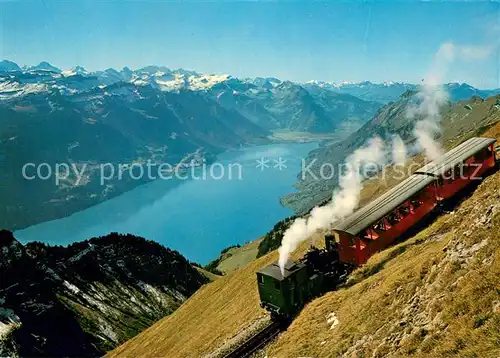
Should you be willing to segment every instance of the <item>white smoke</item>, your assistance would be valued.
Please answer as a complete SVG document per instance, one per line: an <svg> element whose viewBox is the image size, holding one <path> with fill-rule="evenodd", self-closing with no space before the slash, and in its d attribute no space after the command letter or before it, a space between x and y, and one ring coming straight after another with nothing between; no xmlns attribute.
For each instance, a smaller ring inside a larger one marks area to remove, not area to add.
<svg viewBox="0 0 500 358"><path fill-rule="evenodd" d="M282 274L284 274L284 267L289 258L290 254L296 249L298 245L320 229L325 229L329 228L331 224L352 213L356 209L359 204L363 180L366 176L367 168L375 166L382 166L385 162L386 158L386 154L383 141L379 138L374 138L368 142L366 146L357 150L346 159L345 165L346 169L344 174L339 177L339 189L333 194L332 201L325 206L313 208L308 218L297 218L284 234L282 242L279 250L279 263Z"/></svg>
<svg viewBox="0 0 500 358"><path fill-rule="evenodd" d="M424 80L417 97L421 103L417 106L409 106L407 113L407 117L411 119L418 117L423 118L415 124L414 131L418 143L428 159L438 161L444 153L442 146L436 139L441 133L440 120L441 120L440 109L448 100L448 95L441 85L446 74L452 63L457 59L464 60L481 60L490 56L495 47L494 45L476 46L470 46L458 45L448 42L441 45L435 56L431 67Z"/></svg>
<svg viewBox="0 0 500 358"><path fill-rule="evenodd" d="M398 165L404 165L407 159L408 153L408 151L403 140L402 139L399 135L395 135L392 140L392 160L393 164Z"/></svg>

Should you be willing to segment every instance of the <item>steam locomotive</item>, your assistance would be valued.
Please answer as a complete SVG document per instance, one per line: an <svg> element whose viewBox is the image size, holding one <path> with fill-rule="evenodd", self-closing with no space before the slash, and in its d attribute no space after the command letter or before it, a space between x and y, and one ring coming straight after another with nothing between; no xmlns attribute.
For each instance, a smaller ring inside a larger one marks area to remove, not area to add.
<svg viewBox="0 0 500 358"><path fill-rule="evenodd" d="M473 182L480 179L497 165L495 154L495 139L475 137L466 141L445 154L439 162L431 162L419 169L412 175L376 199L347 217L332 228L330 234L325 236L325 249L311 248L301 260L287 263L282 274L277 262L257 272L257 282L262 307L270 311L273 319L289 319L298 313L305 303L331 289L344 279L351 269L365 263L372 255L388 246L408 231L448 199L452 198Z"/></svg>

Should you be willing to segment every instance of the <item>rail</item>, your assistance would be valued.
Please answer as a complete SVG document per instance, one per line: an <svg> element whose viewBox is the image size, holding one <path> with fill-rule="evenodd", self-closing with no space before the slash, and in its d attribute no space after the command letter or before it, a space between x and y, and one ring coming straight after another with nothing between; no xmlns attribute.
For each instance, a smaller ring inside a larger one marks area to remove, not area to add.
<svg viewBox="0 0 500 358"><path fill-rule="evenodd" d="M247 358L260 349L261 349L289 325L285 322L275 321L271 321L268 325L258 332L249 338L242 344L237 347L231 352L224 356L224 358Z"/></svg>

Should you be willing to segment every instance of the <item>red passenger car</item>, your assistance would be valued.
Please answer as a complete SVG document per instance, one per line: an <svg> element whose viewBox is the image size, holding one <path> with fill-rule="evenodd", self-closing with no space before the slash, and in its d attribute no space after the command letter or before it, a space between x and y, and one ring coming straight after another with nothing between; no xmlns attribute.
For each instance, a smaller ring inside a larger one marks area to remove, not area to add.
<svg viewBox="0 0 500 358"><path fill-rule="evenodd" d="M442 200L450 198L469 184L474 181L481 180L485 173L490 170L496 165L495 154L495 139L474 137L468 140L445 154L443 160L436 162L431 162L420 169L414 174L428 175L437 178L438 184L437 196L438 200Z"/></svg>
<svg viewBox="0 0 500 358"><path fill-rule="evenodd" d="M487 138L472 138L445 154L441 161L429 163L395 187L346 218L333 229L333 235L325 237L327 248L338 247L339 261L355 265L362 265L375 253L387 247L399 237L433 210L439 202L451 197L475 180L480 180L485 173L496 165L494 145L495 140ZM333 240L339 245L334 245Z"/></svg>

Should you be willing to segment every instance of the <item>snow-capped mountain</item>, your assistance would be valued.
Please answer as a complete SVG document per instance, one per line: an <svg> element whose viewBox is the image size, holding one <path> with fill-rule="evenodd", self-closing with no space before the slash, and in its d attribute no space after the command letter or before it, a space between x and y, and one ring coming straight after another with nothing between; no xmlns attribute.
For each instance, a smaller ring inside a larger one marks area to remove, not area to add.
<svg viewBox="0 0 500 358"><path fill-rule="evenodd" d="M419 85L402 82L392 82L374 83L369 81L355 82L344 81L339 83L331 82L317 81L313 80L305 83L304 87L310 90L319 89L328 89L340 93L349 94L368 101L373 101L385 104L398 100L402 94L409 90L416 91L419 89ZM483 98L500 93L500 89L484 90L475 88L465 83L458 83L455 82L442 85L444 89L447 92L451 101L456 101L469 99L473 96L478 96Z"/></svg>
<svg viewBox="0 0 500 358"><path fill-rule="evenodd" d="M56 73L60 73L62 72L61 69L58 68L45 61L43 61L38 64L39 65L34 66L30 66L26 68L29 71L47 71Z"/></svg>
<svg viewBox="0 0 500 358"><path fill-rule="evenodd" d="M120 83L130 83L136 86L149 86L159 91L176 92L185 90L209 92L226 84L239 94L243 92L247 95L252 96L273 91L283 82L279 79L274 77L235 78L227 74L201 74L191 70L177 69L173 70L163 66L152 65L133 70L125 66L121 71L111 68L101 71L87 71L83 66L76 66L69 70L62 70L45 61L35 66L30 66L22 68L12 61L4 60L0 62L0 99L6 99L10 96L15 96L54 89L65 95L79 93L91 90L97 87L103 88ZM304 83L293 83L312 93L328 91L351 95L366 101L384 104L397 100L406 90L418 90L418 85L404 82L392 82L374 83L369 81L357 82L331 82L314 80ZM485 97L500 92L496 90L481 90L464 83L450 83L445 85L452 101L467 99L474 95Z"/></svg>
<svg viewBox="0 0 500 358"><path fill-rule="evenodd" d="M406 90L414 90L418 87L413 84L397 82L373 83L368 81L358 82L353 82L345 81L337 83L335 82L310 81L305 84L306 88L312 89L317 88L328 89L333 91L352 95L365 100L375 101L381 103L388 103L397 100Z"/></svg>

